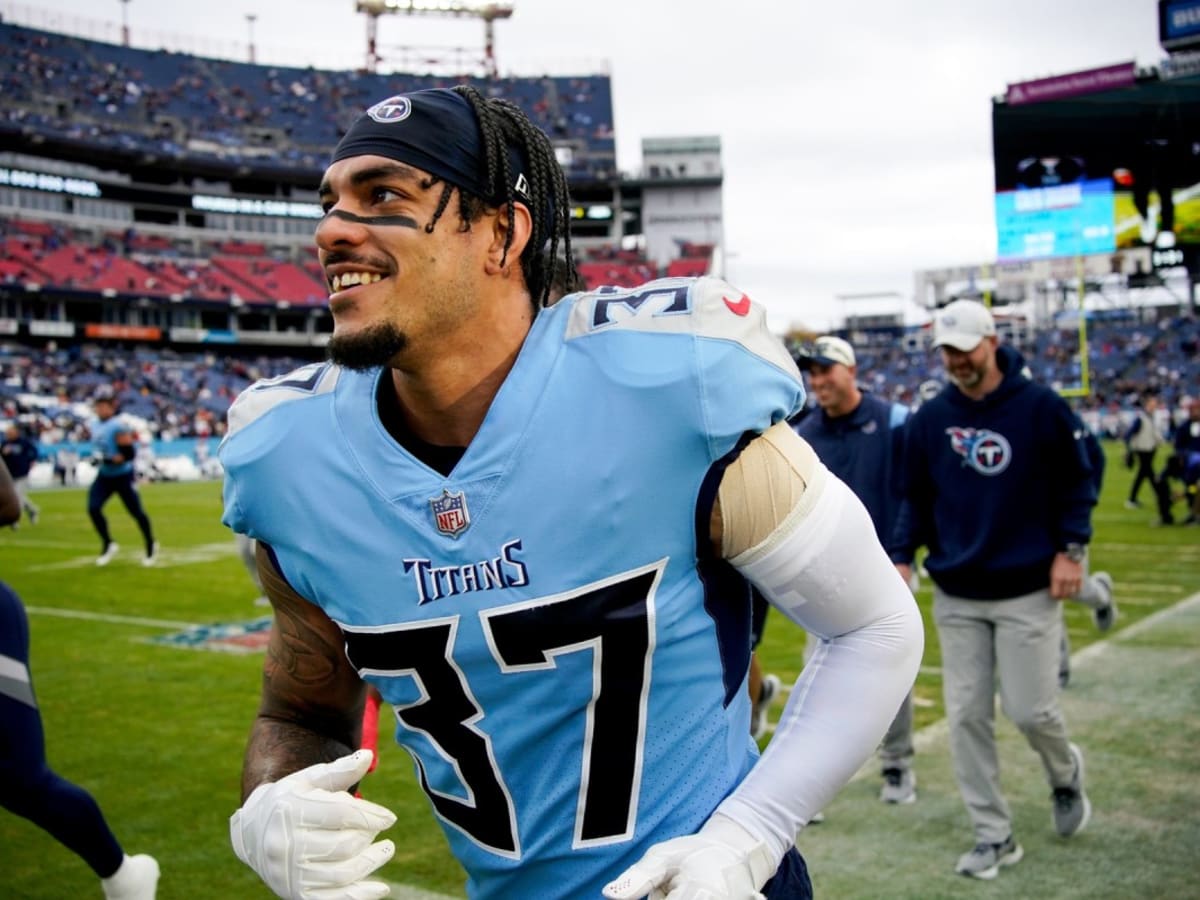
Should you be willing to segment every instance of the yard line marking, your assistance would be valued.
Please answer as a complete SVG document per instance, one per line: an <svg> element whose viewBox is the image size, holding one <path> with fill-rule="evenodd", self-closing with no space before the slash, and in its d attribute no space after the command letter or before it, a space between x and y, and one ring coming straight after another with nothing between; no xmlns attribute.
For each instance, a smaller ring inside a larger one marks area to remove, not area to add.
<svg viewBox="0 0 1200 900"><path fill-rule="evenodd" d="M150 569L161 569L215 561L227 557L237 555L238 551L236 544L232 541L197 545L183 548L161 547L155 565ZM89 555L58 562L26 567L25 572L62 570L95 567L95 556ZM108 568L117 568L135 566L141 567L144 551L140 543L121 551Z"/></svg>
<svg viewBox="0 0 1200 900"><path fill-rule="evenodd" d="M1091 551L1116 550L1141 555L1158 556L1162 555L1195 556L1200 555L1200 548L1187 545L1157 544L1135 544L1120 542L1095 542L1089 545Z"/></svg>
<svg viewBox="0 0 1200 900"><path fill-rule="evenodd" d="M84 550L93 545L94 542L67 542L36 539L28 539L21 536L10 538L10 545L17 548L38 548L61 549Z"/></svg>
<svg viewBox="0 0 1200 900"><path fill-rule="evenodd" d="M1182 594L1185 589L1180 585L1148 582L1118 582L1114 589L1118 594L1118 600L1124 600L1122 591L1126 589L1137 591L1155 593L1171 593Z"/></svg>
<svg viewBox="0 0 1200 900"><path fill-rule="evenodd" d="M26 611L31 614L116 624L129 624L173 630L202 627L196 623L109 614L69 609L34 606L27 606Z"/></svg>

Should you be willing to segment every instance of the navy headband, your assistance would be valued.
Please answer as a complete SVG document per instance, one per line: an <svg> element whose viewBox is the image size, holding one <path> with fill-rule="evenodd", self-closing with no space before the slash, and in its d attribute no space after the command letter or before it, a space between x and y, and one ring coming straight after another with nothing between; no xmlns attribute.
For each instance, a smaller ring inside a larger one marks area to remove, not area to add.
<svg viewBox="0 0 1200 900"><path fill-rule="evenodd" d="M362 155L377 155L413 166L497 206L505 201L503 187L488 183L486 173L486 153L475 113L467 99L451 89L430 89L391 97L372 106L353 123L334 150L331 162ZM508 146L508 153L514 194L528 204L530 199L524 163L516 147Z"/></svg>

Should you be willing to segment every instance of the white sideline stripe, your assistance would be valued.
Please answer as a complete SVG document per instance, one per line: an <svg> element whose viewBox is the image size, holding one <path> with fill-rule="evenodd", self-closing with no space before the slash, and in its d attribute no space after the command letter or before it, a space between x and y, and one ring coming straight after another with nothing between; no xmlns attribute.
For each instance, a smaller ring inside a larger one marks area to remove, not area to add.
<svg viewBox="0 0 1200 900"><path fill-rule="evenodd" d="M27 606L26 611L31 614L116 624L125 624L154 627L170 630L186 629L202 627L196 623L99 613L78 610L33 606Z"/></svg>
<svg viewBox="0 0 1200 900"><path fill-rule="evenodd" d="M1119 631L1111 637L1094 642L1071 656L1072 670L1078 664L1093 661L1093 658L1102 656L1109 650L1113 642L1135 637L1177 614L1200 605L1200 592L1183 599ZM943 718L914 733L914 749L918 752L926 750L939 741L948 739L948 721ZM852 780L875 775L878 765L877 761L872 757Z"/></svg>
<svg viewBox="0 0 1200 900"><path fill-rule="evenodd" d="M1111 640L1133 638L1155 627L1163 621L1171 618L1174 614L1185 611L1200 605L1200 592L1190 596L1139 621L1120 631L1111 639L1098 641L1072 655L1072 665L1103 655L1110 648ZM1120 604L1118 599L1118 609Z"/></svg>
<svg viewBox="0 0 1200 900"><path fill-rule="evenodd" d="M384 882L390 887L392 900L460 900L459 897L424 891L395 882Z"/></svg>

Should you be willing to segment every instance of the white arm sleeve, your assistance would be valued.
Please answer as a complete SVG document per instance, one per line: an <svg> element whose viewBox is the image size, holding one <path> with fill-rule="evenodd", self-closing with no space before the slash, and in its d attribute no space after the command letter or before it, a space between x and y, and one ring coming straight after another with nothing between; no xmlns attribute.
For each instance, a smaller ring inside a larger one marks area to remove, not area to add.
<svg viewBox="0 0 1200 900"><path fill-rule="evenodd" d="M769 536L729 561L785 616L823 639L820 647L800 674L773 738L758 764L716 811L764 840L777 861L793 846L797 832L827 804L875 750L915 680L923 650L924 630L913 596L880 545L866 509L850 489L818 462L797 504Z"/></svg>

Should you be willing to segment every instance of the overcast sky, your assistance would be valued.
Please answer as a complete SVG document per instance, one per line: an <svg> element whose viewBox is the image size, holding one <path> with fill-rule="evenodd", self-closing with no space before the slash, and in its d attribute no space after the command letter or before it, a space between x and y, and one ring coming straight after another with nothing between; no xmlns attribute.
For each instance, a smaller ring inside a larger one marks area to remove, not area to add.
<svg viewBox="0 0 1200 900"><path fill-rule="evenodd" d="M860 301L838 301L839 295L890 294L911 299L914 271L994 259L990 101L1010 83L1133 60L1146 67L1160 62L1155 0L864 0L849 2L754 0L681 3L658 0L516 0L514 15L495 24L496 53L502 72L522 74L608 71L612 77L619 167L636 169L643 137L717 134L722 139L728 278L770 308L774 325L824 328L844 312L864 308ZM0 2L7 19L118 40L124 12L136 45L173 46L207 55L245 57L252 30L258 61L346 68L363 64L366 18L355 12L355 0L128 0L39 0L37 7ZM484 27L476 21L397 17L380 19L381 45L480 46Z"/></svg>

